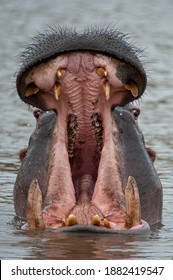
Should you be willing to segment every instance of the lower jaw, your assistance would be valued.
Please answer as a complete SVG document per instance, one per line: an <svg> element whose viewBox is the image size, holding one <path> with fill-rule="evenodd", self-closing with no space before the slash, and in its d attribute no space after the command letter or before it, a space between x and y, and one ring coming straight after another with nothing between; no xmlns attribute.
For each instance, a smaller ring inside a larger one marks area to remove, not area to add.
<svg viewBox="0 0 173 280"><path fill-rule="evenodd" d="M86 232L91 233L110 234L129 235L141 235L146 234L151 232L151 230L149 224L143 220L141 220L141 224L137 226L135 226L129 229L118 229L106 228L103 226L87 225L78 224L78 225L69 226L57 228L52 228L50 227L45 229L48 231L52 230L56 232ZM21 227L22 230L31 230L31 229L28 224L28 222Z"/></svg>
<svg viewBox="0 0 173 280"><path fill-rule="evenodd" d="M93 226L99 228L103 227L109 229L115 229L117 230L122 229L126 230L125 225L126 227L125 220L125 215L122 211L118 212L118 210L106 216L101 212L99 208L95 206L92 202L86 201L87 202L77 204L70 210L68 215L67 216L63 216L63 209L61 212L60 210L57 203L54 203L45 208L42 212L43 222L46 228L53 228L55 229L69 227L69 228L75 226Z"/></svg>
<svg viewBox="0 0 173 280"><path fill-rule="evenodd" d="M89 232L104 233L126 235L138 235L145 234L150 232L150 227L148 223L142 220L141 221L142 223L138 226L133 227L129 229L118 229L106 228L102 226L98 227L97 227L93 225L76 225L69 227L63 227L56 230L59 232Z"/></svg>
<svg viewBox="0 0 173 280"><path fill-rule="evenodd" d="M70 232L75 231L82 231L99 232L108 233L131 234L139 234L148 232L150 228L148 224L139 217L141 216L140 209L140 203L137 185L133 177L129 177L125 192L126 209L124 209L124 212L119 209L114 208L113 212L107 216L103 215L99 208L90 202L89 201L85 203L83 201L71 209L70 214L66 217L63 218L63 209L58 209L58 203L53 203L48 206L42 211L42 194L37 180L33 180L30 186L28 194L27 213L27 224L21 228L26 229L53 229L61 232L68 231ZM83 209L83 214L81 210L81 209Z"/></svg>
<svg viewBox="0 0 173 280"><path fill-rule="evenodd" d="M69 162L68 155L64 140L59 137L55 138L57 146L54 156L55 164L55 169L51 175L49 181L49 188L43 205L42 201L42 194L37 180L32 181L28 192L27 213L27 224L25 228L34 229L55 229L59 231L82 231L105 232L127 234L139 233L144 231L148 231L149 227L147 223L140 220L140 204L138 188L135 184L134 178L129 177L125 193L122 189L122 183L120 177L117 163L115 159L115 138L113 142L111 131L116 135L117 129L113 123L110 133L109 126L104 125L105 141L101 154L96 182L90 174L91 179L87 188L82 182L82 177L79 179L81 184L80 189L80 194L79 198L75 197L75 184L70 178L72 169ZM57 178L62 178L58 186L61 191L60 195L56 190ZM111 117L110 110L107 110L106 118L111 124ZM63 160L56 161L61 153L64 155ZM91 190L91 184L94 180L94 187L91 193L87 190ZM55 136L59 130L59 126L55 126ZM63 177L61 171L65 169ZM89 163L92 158L88 158ZM82 175L86 178L87 174Z"/></svg>

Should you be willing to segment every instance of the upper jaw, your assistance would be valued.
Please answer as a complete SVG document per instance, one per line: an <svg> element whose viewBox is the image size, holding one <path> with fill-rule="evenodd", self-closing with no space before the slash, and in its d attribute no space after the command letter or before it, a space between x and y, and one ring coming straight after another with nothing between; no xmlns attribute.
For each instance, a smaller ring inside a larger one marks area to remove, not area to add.
<svg viewBox="0 0 173 280"><path fill-rule="evenodd" d="M62 94L65 88L65 83L68 79L68 83L70 87L70 80L72 77L80 82L84 82L89 78L90 82L99 81L99 84L94 85L100 87L100 92L104 93L105 98L108 102L111 98L111 105L117 105L122 106L140 97L143 92L143 86L139 72L132 66L126 63L101 54L87 52L75 53L73 52L65 55L60 55L55 58L32 67L32 68L25 72L18 82L18 87L17 85L18 92L23 101L36 107L46 110L52 109L57 110L57 101ZM81 76L77 78L80 68L83 68L83 77ZM92 103L97 102L97 99L93 98ZM92 75L91 80L87 75Z"/></svg>
<svg viewBox="0 0 173 280"><path fill-rule="evenodd" d="M19 56L21 64L21 66L17 74L16 86L20 97L27 103L29 101L24 98L23 90L26 82L22 81L26 73L34 66L43 63L63 54L82 52L89 52L107 55L105 56L115 58L124 63L119 66L118 77L124 84L128 82L126 73L128 72L138 88L140 97L143 93L147 83L147 77L140 58L145 56L144 55L143 51L138 49L133 45L128 42L128 37L123 34L116 29L115 30L109 27L103 28L86 28L81 34L73 30L60 27L59 28L46 30L45 32L35 37L28 45Z"/></svg>

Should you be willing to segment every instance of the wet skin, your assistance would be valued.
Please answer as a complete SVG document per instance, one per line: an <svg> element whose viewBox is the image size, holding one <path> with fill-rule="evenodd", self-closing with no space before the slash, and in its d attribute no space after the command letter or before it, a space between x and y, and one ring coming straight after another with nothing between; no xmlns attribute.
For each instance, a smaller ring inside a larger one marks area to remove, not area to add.
<svg viewBox="0 0 173 280"><path fill-rule="evenodd" d="M144 92L146 85L146 75L138 56L139 52L126 42L122 34L111 30L88 30L82 34L60 29L51 31L44 35L39 35L34 44L29 46L22 55L23 63L17 77L17 90L23 101L41 109L34 112L37 121L36 128L30 139L28 149L20 151L20 156L22 163L16 181L14 191L14 201L16 214L27 221L26 228L55 228L59 230L85 230L126 234L140 234L149 230L149 225L161 223L162 207L162 186L153 165L156 156L154 151L145 147L144 138L137 122L138 116L140 112L139 108L130 104L134 100L139 98Z"/></svg>

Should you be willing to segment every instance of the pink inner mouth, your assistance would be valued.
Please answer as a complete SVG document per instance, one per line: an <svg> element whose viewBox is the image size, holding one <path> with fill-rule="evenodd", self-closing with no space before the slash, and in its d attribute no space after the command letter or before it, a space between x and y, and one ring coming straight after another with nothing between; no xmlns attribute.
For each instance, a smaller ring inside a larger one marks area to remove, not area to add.
<svg viewBox="0 0 173 280"><path fill-rule="evenodd" d="M80 53L71 53L63 55L34 67L29 72L25 77L26 97L34 100L46 110L51 109L56 110L58 115L57 122L53 134L53 146L50 157L49 179L47 187L47 193L44 202L43 219L46 226L56 228L67 225L80 224L94 224L98 226L103 226L115 229L123 229L127 227L126 219L127 215L126 210L125 187L122 182L122 176L120 167L122 164L118 138L119 134L117 127L111 116L111 107L119 105L123 105L132 87L132 94L136 94L137 90L134 84L129 83L125 86L116 76L116 70L118 65L123 63L103 55L82 52ZM132 227L137 225L132 223Z"/></svg>

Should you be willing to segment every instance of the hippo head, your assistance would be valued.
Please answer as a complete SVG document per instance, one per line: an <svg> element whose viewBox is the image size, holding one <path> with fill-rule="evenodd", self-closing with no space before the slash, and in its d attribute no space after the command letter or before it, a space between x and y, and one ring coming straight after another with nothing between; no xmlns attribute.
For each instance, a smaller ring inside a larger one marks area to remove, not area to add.
<svg viewBox="0 0 173 280"><path fill-rule="evenodd" d="M137 119L140 112L138 107L131 105L131 102L139 98L144 92L146 85L146 74L139 58L141 52L127 42L124 35L117 31L106 29L88 29L82 33L60 28L55 30L51 30L37 36L21 55L22 64L17 76L17 90L20 97L23 101L38 108L34 113L37 120L36 128L30 139L28 148L25 152L21 152L22 163L16 181L14 191L15 213L23 219L27 219L27 228L55 228L61 231L68 230L86 230L119 233L138 233L148 230L149 226L161 222L162 202L162 186L153 165L155 154L152 150L145 147L144 139L141 131L138 126Z"/></svg>

